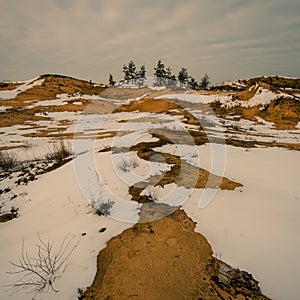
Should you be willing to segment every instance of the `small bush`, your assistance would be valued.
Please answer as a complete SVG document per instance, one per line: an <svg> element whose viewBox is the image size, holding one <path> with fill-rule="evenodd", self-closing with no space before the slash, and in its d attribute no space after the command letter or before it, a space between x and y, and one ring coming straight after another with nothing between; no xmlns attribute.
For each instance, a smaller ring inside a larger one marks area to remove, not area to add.
<svg viewBox="0 0 300 300"><path fill-rule="evenodd" d="M72 152L69 145L68 146L62 138L60 141L59 139L59 143L53 145L53 150L52 148L51 152L46 155L46 159L50 161L54 161L60 164L61 165L65 163L68 158L72 155Z"/></svg>
<svg viewBox="0 0 300 300"><path fill-rule="evenodd" d="M126 172L130 172L130 170L138 167L139 165L138 161L137 161L134 159L130 161L128 161L123 158L120 164L118 165L119 169L126 173Z"/></svg>
<svg viewBox="0 0 300 300"><path fill-rule="evenodd" d="M5 171L13 169L17 164L17 160L15 155L11 153L7 152L0 151L0 169L7 170Z"/></svg>
<svg viewBox="0 0 300 300"><path fill-rule="evenodd" d="M107 200L107 201L100 202L96 208L96 214L101 215L99 216L103 215L106 216L110 216L111 212L111 210L115 202L111 200Z"/></svg>
<svg viewBox="0 0 300 300"><path fill-rule="evenodd" d="M61 278L68 264L68 259L78 245L80 240L75 243L75 235L70 238L68 234L58 247L53 247L54 244L52 240L45 241L41 239L40 235L38 234L39 243L36 246L36 253L35 257L29 256L25 248L23 239L20 258L15 262L10 261L10 263L15 269L15 271L7 272L7 274L14 275L22 275L18 280L11 284L5 286L8 292L12 295L22 290L28 290L28 293L34 294L33 299L39 294L45 291L48 293L51 289L54 292L58 292L54 285L57 279Z"/></svg>

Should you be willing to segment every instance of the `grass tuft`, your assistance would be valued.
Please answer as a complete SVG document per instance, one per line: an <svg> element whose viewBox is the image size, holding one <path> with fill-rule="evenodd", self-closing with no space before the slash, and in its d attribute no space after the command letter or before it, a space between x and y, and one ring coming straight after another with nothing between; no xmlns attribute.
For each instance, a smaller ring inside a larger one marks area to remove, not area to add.
<svg viewBox="0 0 300 300"><path fill-rule="evenodd" d="M59 143L53 145L53 149L46 155L46 159L50 161L54 161L60 165L62 165L67 162L70 157L73 154L71 150L71 147L67 144L65 142L62 138L60 141L59 139Z"/></svg>
<svg viewBox="0 0 300 300"><path fill-rule="evenodd" d="M12 153L5 151L0 151L0 169L7 171L11 170L12 169L17 166L18 162L16 156Z"/></svg>

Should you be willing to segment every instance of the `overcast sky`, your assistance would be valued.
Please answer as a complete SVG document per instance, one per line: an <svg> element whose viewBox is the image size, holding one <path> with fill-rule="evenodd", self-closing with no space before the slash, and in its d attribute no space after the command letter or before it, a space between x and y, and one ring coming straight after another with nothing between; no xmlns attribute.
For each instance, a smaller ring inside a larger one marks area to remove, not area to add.
<svg viewBox="0 0 300 300"><path fill-rule="evenodd" d="M243 78L259 75L280 75L300 77L300 5L298 0L142 0L0 0L0 63L0 80L25 80L47 73L63 74L84 79L91 79L96 82L107 82L108 74L112 73L117 80L122 79L122 65L132 60L139 66L145 64L148 76L153 76L153 69L159 58L177 74L183 65L198 81L206 71L213 82L220 82L228 79Z"/></svg>

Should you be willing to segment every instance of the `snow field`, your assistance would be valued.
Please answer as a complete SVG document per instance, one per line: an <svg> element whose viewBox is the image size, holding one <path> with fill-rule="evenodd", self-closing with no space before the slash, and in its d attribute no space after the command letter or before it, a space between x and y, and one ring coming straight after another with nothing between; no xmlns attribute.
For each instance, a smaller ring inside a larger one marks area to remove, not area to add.
<svg viewBox="0 0 300 300"><path fill-rule="evenodd" d="M246 150L242 148L227 146L227 156L225 176L242 183L244 187L231 191L219 191L209 205L203 209L199 209L199 200L204 190L195 190L183 207L188 214L197 224L197 231L201 232L208 240L217 256L234 267L246 270L251 273L259 280L263 293L274 299L285 299L294 300L298 299L298 284L300 264L299 250L300 244L299 236L300 228L300 223L298 214L300 210L300 191L298 181L300 171L297 167L299 159L299 152L275 148Z"/></svg>

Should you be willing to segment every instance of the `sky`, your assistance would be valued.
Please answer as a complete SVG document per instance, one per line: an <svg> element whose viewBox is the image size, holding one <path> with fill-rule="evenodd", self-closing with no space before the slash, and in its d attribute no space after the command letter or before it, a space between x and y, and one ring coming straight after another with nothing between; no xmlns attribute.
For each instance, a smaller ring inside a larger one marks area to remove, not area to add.
<svg viewBox="0 0 300 300"><path fill-rule="evenodd" d="M19 81L36 77L42 74L60 74L93 81L99 83L107 83L110 72L117 81L123 78L122 66L133 60L138 68L145 64L148 76L153 76L153 69L160 58L177 75L181 67L187 67L189 74L199 80L206 72L214 84L231 79L240 79L264 75L276 75L300 77L300 0L148 0L25 0L0 0L0 81L5 80Z"/></svg>

